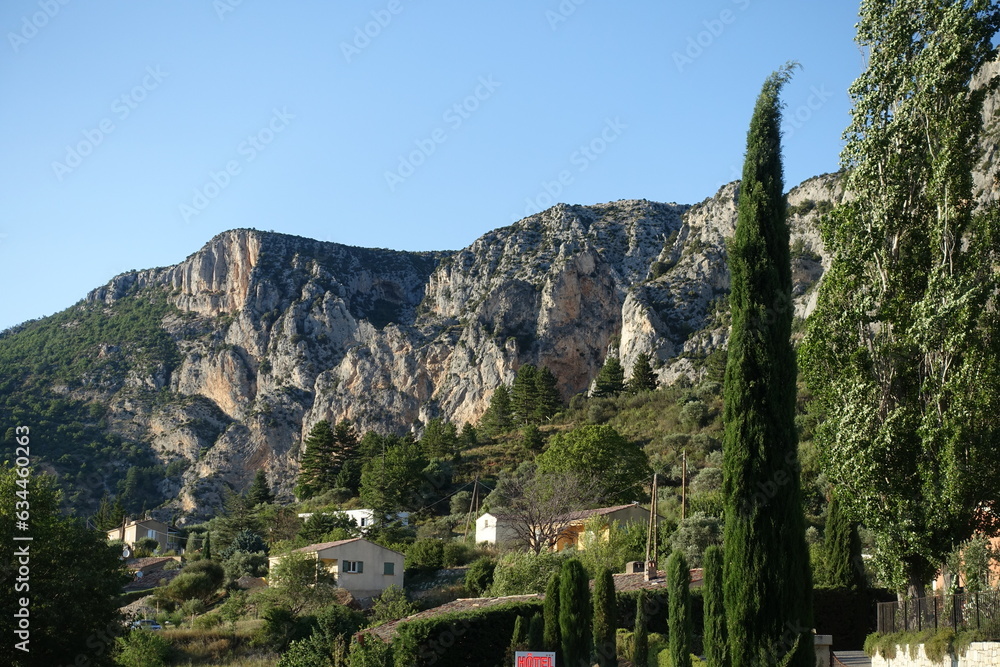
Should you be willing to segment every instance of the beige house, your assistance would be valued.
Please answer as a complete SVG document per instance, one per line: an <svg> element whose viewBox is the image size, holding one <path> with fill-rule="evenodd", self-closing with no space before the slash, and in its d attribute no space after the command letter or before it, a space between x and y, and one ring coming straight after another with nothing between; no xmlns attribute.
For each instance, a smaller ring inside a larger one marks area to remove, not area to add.
<svg viewBox="0 0 1000 667"><path fill-rule="evenodd" d="M338 586L348 591L356 598L374 597L393 584L403 588L404 570L404 555L360 537L339 541L315 544L296 549L292 552L314 555L334 577ZM281 560L281 555L268 559L272 568Z"/></svg>
<svg viewBox="0 0 1000 667"><path fill-rule="evenodd" d="M557 521L563 523L563 529L556 541L555 549L559 551L572 547L578 550L585 549L584 535L586 522L595 517L600 517L604 525L600 537L607 540L611 522L622 524L637 522L648 525L650 511L636 503L631 504L577 511L558 517ZM478 518L476 524L476 542L501 546L516 544L518 537L511 517L501 514L485 513Z"/></svg>
<svg viewBox="0 0 1000 667"><path fill-rule="evenodd" d="M120 540L134 550L136 541L145 538L151 538L157 540L161 554L169 550L180 551L177 531L171 531L167 525L154 519L130 520L122 526L107 531L107 537L109 541Z"/></svg>

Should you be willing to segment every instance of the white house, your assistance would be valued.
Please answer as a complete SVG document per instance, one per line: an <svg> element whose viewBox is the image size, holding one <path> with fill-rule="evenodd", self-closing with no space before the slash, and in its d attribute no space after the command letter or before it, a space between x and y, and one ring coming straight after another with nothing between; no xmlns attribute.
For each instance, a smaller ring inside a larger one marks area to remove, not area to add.
<svg viewBox="0 0 1000 667"><path fill-rule="evenodd" d="M476 544L484 543L501 546L516 543L518 536L512 525L511 518L501 514L494 514L487 512L480 516L476 521Z"/></svg>
<svg viewBox="0 0 1000 667"><path fill-rule="evenodd" d="M391 585L395 584L402 588L404 581L404 555L362 538L344 540L315 544L293 550L293 553L302 553L312 555L320 561L328 571L334 575L337 585L348 591L357 598L375 597ZM272 568L281 560L282 556L276 556L268 559Z"/></svg>
<svg viewBox="0 0 1000 667"><path fill-rule="evenodd" d="M352 518L364 534L375 522L375 512L371 509L353 509L351 510L341 510L336 513L347 515ZM405 512L400 512L395 515L403 526L408 526L408 521L409 513ZM306 520L314 514L312 513L299 513L297 517Z"/></svg>

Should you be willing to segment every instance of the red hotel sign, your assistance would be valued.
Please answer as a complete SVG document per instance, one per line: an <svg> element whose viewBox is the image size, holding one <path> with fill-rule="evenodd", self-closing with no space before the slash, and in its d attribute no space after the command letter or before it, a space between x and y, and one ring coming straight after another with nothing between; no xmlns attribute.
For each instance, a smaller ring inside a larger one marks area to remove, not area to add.
<svg viewBox="0 0 1000 667"><path fill-rule="evenodd" d="M515 667L555 667L555 652L515 652Z"/></svg>

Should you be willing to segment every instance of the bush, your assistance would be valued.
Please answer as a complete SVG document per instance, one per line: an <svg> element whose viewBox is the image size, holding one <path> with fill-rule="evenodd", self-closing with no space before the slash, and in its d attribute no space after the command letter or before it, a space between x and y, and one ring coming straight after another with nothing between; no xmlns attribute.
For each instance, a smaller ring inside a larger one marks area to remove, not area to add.
<svg viewBox="0 0 1000 667"><path fill-rule="evenodd" d="M407 617L417 610L407 598L402 588L396 585L390 585L375 601L371 612L372 625L380 625L395 620Z"/></svg>
<svg viewBox="0 0 1000 667"><path fill-rule="evenodd" d="M407 549L406 554L407 568L431 570L442 568L444 550L444 542L434 539L422 539L415 542Z"/></svg>
<svg viewBox="0 0 1000 667"><path fill-rule="evenodd" d="M544 593L551 573L558 571L566 557L561 553L542 552L537 555L529 552L512 552L502 556L496 565L493 583L488 594L495 596L501 596L537 593Z"/></svg>
<svg viewBox="0 0 1000 667"><path fill-rule="evenodd" d="M221 614L217 612L213 612L196 617L193 622L193 627L197 629L208 630L215 628L223 624L223 619Z"/></svg>
<svg viewBox="0 0 1000 667"><path fill-rule="evenodd" d="M495 560L489 557L482 557L472 562L466 573L465 582L465 586L470 593L478 597L485 595L493 583L494 579L494 574L497 564Z"/></svg>
<svg viewBox="0 0 1000 667"><path fill-rule="evenodd" d="M165 667L170 656L170 645L165 639L154 631L144 630L136 630L116 639L116 663L122 667Z"/></svg>
<svg viewBox="0 0 1000 667"><path fill-rule="evenodd" d="M228 582L234 582L243 576L260 577L266 576L268 572L268 561L267 557L263 552L251 553L243 551L236 551L226 560L224 566L225 580Z"/></svg>
<svg viewBox="0 0 1000 667"><path fill-rule="evenodd" d="M442 565L449 568L463 565L469 562L474 554L474 550L469 546L460 542L448 542L443 545L442 561Z"/></svg>

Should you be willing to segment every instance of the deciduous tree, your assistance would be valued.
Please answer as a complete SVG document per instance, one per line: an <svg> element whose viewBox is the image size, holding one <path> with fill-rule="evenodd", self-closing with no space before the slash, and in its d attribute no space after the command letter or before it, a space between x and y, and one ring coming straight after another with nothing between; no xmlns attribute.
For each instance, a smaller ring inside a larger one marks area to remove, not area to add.
<svg viewBox="0 0 1000 667"><path fill-rule="evenodd" d="M850 89L854 105L841 160L852 197L835 209L822 225L824 243L834 257L808 325L803 351L807 382L826 412L815 438L826 454L829 476L838 481L845 510L872 531L876 546L874 561L882 581L917 596L950 549L979 529L993 531L994 514L983 510L1000 496L1000 391L1000 343L997 301L1000 219L994 210L977 210L972 175L983 130L982 105L986 88L973 88L973 77L996 55L992 43L998 24L998 3L985 1L903 0L896 2L868 0L862 3L857 39L867 53L867 68Z"/></svg>

